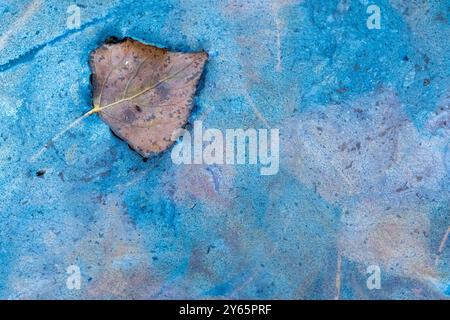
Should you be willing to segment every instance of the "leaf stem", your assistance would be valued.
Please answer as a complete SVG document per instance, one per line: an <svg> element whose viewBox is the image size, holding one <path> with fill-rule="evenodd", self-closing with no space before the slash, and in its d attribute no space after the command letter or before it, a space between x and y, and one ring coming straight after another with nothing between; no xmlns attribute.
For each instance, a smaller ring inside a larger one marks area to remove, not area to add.
<svg viewBox="0 0 450 320"><path fill-rule="evenodd" d="M60 131L55 135L39 150L30 158L31 162L34 162L47 150L68 131L75 127L83 120L91 115L100 111L102 110L97 106L94 106L92 109L76 119L71 123Z"/></svg>

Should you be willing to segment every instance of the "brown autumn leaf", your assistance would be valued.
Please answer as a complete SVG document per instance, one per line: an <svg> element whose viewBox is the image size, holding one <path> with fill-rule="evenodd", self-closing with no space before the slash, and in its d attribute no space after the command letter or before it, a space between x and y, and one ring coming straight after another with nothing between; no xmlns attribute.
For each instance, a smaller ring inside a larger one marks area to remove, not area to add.
<svg viewBox="0 0 450 320"><path fill-rule="evenodd" d="M93 108L88 114L98 113L104 122L106 122L115 134L126 141L135 150L144 157L159 153L165 150L173 144L171 138L174 131L186 125L192 107L194 94L208 56L206 52L189 53L175 52L142 43L133 39L127 38L117 43L105 43L91 54L90 61L93 77L92 81L93 89Z"/></svg>

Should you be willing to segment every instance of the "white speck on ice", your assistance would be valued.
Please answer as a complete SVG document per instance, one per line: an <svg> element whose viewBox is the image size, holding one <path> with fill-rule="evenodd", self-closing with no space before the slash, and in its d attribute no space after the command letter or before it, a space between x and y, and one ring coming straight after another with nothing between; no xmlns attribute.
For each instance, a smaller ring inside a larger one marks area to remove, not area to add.
<svg viewBox="0 0 450 320"><path fill-rule="evenodd" d="M22 106L23 102L23 100L19 99L15 99L8 96L0 96L0 103L2 106L2 108L0 108L0 115L4 117L16 117L17 110Z"/></svg>

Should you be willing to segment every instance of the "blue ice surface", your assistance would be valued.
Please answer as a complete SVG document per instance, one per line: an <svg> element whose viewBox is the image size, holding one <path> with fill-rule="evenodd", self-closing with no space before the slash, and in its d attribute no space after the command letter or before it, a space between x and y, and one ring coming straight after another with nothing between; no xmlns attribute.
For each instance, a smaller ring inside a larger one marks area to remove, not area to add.
<svg viewBox="0 0 450 320"><path fill-rule="evenodd" d="M0 3L0 299L48 298L165 299L193 298L270 299L424 299L449 297L450 269L450 248L445 236L450 224L450 82L449 1L357 0L234 0L230 1L164 0L133 1L7 0ZM217 166L176 166L168 151L145 162L123 142L117 139L97 116L90 117L64 135L36 161L29 160L54 135L91 107L88 54L110 36L135 38L143 42L179 51L207 50L210 56L190 120L203 119L205 128L280 128L280 169L277 175L261 176L255 165ZM381 10L381 29L367 29L367 7L375 3ZM69 290L67 268L72 265L80 267L82 288ZM75 4L80 8L81 28L67 28L68 7ZM381 288L369 289L367 268L374 265L380 268Z"/></svg>

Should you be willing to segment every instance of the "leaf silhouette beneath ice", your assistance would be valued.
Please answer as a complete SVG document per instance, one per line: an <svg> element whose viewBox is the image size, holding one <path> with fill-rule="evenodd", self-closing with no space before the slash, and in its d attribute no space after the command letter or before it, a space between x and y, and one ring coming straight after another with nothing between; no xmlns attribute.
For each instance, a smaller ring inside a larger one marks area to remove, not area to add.
<svg viewBox="0 0 450 320"><path fill-rule="evenodd" d="M206 52L189 53L173 52L127 38L118 43L106 43L91 53L90 64L92 70L93 100L93 108L89 113L98 113L104 122L106 122L116 135L128 142L131 147L144 157L162 152L173 144L171 137L175 130L182 127L186 124L192 107L194 94L208 56Z"/></svg>

